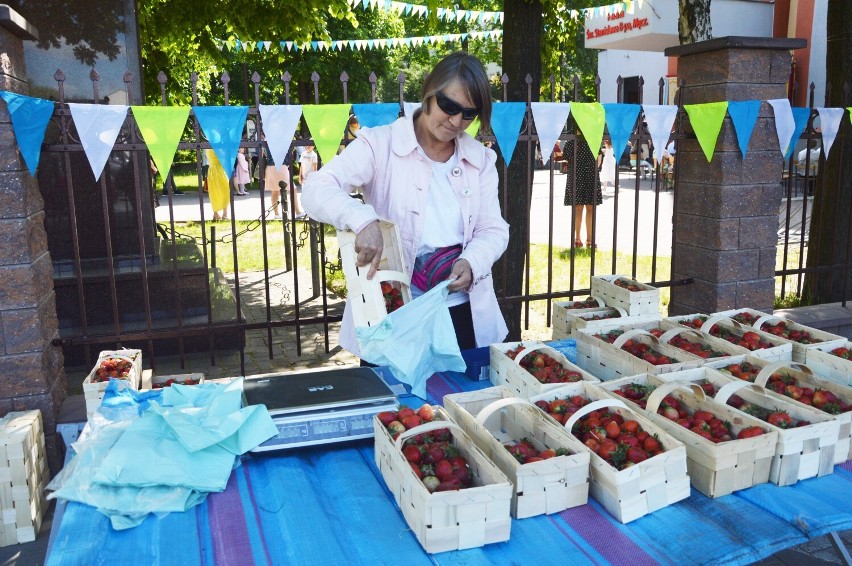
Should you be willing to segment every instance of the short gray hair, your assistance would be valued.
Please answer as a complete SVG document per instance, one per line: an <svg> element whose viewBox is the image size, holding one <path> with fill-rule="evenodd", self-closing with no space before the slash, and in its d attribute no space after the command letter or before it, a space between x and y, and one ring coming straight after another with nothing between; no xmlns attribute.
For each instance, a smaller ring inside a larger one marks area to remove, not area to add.
<svg viewBox="0 0 852 566"><path fill-rule="evenodd" d="M429 107L429 100L434 98L436 94L457 80L465 90L468 96L479 112L480 128L483 132L490 132L491 109L492 105L490 89L488 79L482 64L478 58L466 52L459 51L451 54L442 59L426 77L423 82L421 98L423 111L428 113Z"/></svg>

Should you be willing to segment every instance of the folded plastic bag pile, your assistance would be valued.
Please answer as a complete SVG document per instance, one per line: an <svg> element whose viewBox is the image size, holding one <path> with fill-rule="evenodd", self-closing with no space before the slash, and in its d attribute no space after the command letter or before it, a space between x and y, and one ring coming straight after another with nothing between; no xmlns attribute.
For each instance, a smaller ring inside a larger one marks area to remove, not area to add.
<svg viewBox="0 0 852 566"><path fill-rule="evenodd" d="M242 408L242 378L226 384L206 383L190 386L174 385L164 389L141 392L123 386L119 380L111 380L101 405L73 447L76 454L46 488L51 491L48 497L84 503L94 507L110 518L112 526L117 529L131 528L142 522L147 515L186 510L204 501L208 492L223 492L231 472L240 462L240 456L278 433L266 407L257 405Z"/></svg>

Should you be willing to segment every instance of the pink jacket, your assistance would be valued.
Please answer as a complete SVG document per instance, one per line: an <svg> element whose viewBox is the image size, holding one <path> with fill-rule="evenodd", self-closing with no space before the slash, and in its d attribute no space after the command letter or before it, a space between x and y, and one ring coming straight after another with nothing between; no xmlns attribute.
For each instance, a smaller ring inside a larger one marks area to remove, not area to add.
<svg viewBox="0 0 852 566"><path fill-rule="evenodd" d="M310 217L339 228L357 231L380 217L397 223L402 242L406 273L411 276L423 228L419 211L425 210L432 171L431 161L418 149L411 116L386 126L361 130L357 139L307 180L303 189L302 204ZM507 248L509 232L500 210L497 189L496 153L464 133L457 141L461 176L448 175L465 220L463 257L471 264L474 281L469 291L477 347L502 342L508 331L494 293L491 268ZM339 338L341 346L357 355L359 351L348 301ZM366 205L349 195L360 186Z"/></svg>

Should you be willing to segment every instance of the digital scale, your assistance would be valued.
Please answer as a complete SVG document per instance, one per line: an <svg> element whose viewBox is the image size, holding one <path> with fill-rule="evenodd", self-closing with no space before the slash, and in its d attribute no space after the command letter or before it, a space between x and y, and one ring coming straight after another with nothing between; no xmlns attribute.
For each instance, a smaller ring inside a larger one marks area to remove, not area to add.
<svg viewBox="0 0 852 566"><path fill-rule="evenodd" d="M365 366L244 379L243 390L246 405L266 405L279 433L251 451L258 452L277 450L360 439L374 437L373 416L382 411L395 411L398 406L397 396L374 369Z"/></svg>

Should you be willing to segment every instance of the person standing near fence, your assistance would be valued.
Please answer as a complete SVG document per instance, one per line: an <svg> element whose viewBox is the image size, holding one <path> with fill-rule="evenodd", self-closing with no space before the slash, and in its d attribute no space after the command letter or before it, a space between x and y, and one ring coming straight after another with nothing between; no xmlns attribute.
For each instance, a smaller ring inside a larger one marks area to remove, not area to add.
<svg viewBox="0 0 852 566"><path fill-rule="evenodd" d="M281 166L277 166L274 162L268 147L264 141L264 159L265 163L264 176L266 189L271 191L271 197L274 219L279 221L283 218L279 209L281 190L286 191L292 187L289 165L292 161L290 157L293 152L288 152L285 162ZM297 217L303 217L304 213L301 209L300 203L294 201L294 206ZM286 209L283 214L289 214Z"/></svg>
<svg viewBox="0 0 852 566"><path fill-rule="evenodd" d="M209 165L208 174L208 194L213 212L213 220L227 220L228 216L228 207L230 203L230 185L229 178L220 163L213 149L205 149Z"/></svg>
<svg viewBox="0 0 852 566"><path fill-rule="evenodd" d="M581 237L581 228L585 216L585 224L586 246L590 248L595 247L593 240L595 212L593 208L598 205L602 204L602 192L597 173L596 159L583 136L579 131L575 140L567 140L563 153L567 164L566 187L564 205L574 207L574 248L583 248L583 241ZM576 142L576 162L574 147Z"/></svg>
<svg viewBox="0 0 852 566"><path fill-rule="evenodd" d="M502 217L497 192L496 154L464 131L478 115L483 131L490 132L491 100L489 82L479 59L459 51L442 59L422 83L421 108L389 125L363 130L347 148L308 179L303 192L303 204L312 218L355 232L356 265L369 268L367 278L372 278L380 265L384 244L379 218L392 220L399 227L407 275L412 277L412 296L424 293L427 289L417 287L419 281L427 288L450 278L448 304L460 350L501 342L508 332L494 292L491 268L508 247L508 225ZM354 354L359 354L350 304L348 300L340 333L340 345ZM364 202L349 196L358 185L363 188Z"/></svg>
<svg viewBox="0 0 852 566"><path fill-rule="evenodd" d="M601 152L598 157L598 167L600 171L600 183L604 189L610 184L615 185L616 167L616 161L613 148L611 144L610 140L604 140L604 145Z"/></svg>
<svg viewBox="0 0 852 566"><path fill-rule="evenodd" d="M246 184L251 182L250 172L247 158L246 157L246 148L240 147L238 151L234 177L237 195L243 196L248 194L245 188Z"/></svg>

